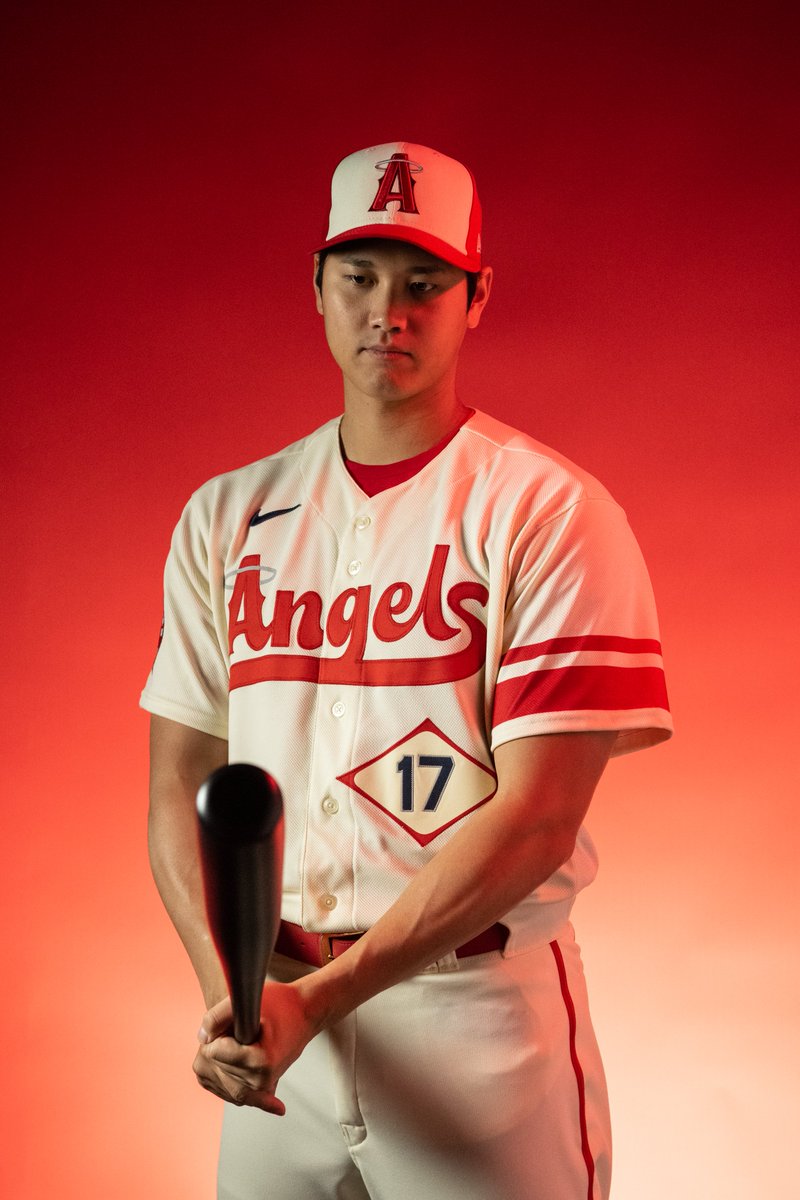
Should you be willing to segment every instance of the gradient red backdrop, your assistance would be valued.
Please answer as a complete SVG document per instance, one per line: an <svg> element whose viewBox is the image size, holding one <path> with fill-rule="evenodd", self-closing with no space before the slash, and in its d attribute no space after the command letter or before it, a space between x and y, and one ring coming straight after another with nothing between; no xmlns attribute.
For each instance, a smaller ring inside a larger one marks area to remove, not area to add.
<svg viewBox="0 0 800 1200"><path fill-rule="evenodd" d="M219 1110L189 1072L201 998L148 875L145 847L147 718L136 707L159 633L161 572L172 526L189 492L207 477L270 452L339 411L339 384L312 304L308 251L324 227L330 171L349 150L398 137L427 143L469 162L479 180L496 286L487 315L464 349L462 397L553 445L598 475L625 506L652 568L678 735L668 746L611 765L589 816L602 858L601 877L575 908L609 1077L616 1141L616 1200L747 1200L792 1194L798 1121L797 797L794 685L797 668L797 69L790 5L537 5L504 12L467 3L269 5L265 3L58 6L35 1L6 14L4 82L4 548L6 615L3 814L4 1040L2 1194L19 1198L211 1199Z"/></svg>

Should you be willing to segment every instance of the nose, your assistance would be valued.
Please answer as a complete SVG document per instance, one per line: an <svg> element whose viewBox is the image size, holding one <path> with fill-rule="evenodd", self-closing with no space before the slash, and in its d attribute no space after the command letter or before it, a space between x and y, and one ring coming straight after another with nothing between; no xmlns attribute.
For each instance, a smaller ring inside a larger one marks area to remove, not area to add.
<svg viewBox="0 0 800 1200"><path fill-rule="evenodd" d="M369 319L371 327L387 333L396 332L405 328L407 323L406 311L399 297L390 288L378 288L374 289Z"/></svg>

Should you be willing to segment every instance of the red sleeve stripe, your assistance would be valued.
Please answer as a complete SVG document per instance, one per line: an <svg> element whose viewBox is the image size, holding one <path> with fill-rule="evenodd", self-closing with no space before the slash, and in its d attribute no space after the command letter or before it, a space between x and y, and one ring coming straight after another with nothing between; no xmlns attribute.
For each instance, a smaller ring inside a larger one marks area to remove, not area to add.
<svg viewBox="0 0 800 1200"><path fill-rule="evenodd" d="M600 711L662 708L669 710L663 670L654 667L626 668L606 666L573 666L550 670L535 671L527 675L517 676L496 685L493 722L495 726L518 717L551 712L586 710Z"/></svg>
<svg viewBox="0 0 800 1200"><path fill-rule="evenodd" d="M555 669L580 667L609 667L641 669L647 667L663 670L663 664L660 654L641 653L633 654L604 650L606 651L582 650L584 651L545 655L534 661L528 660L502 666L498 674L498 682L504 682L513 678Z"/></svg>
<svg viewBox="0 0 800 1200"><path fill-rule="evenodd" d="M550 655L576 652L584 650L599 651L613 651L634 654L638 653L661 654L661 643L655 639L636 639L617 636L595 635L582 635L584 636L560 637L529 645L510 648L501 660L501 667Z"/></svg>

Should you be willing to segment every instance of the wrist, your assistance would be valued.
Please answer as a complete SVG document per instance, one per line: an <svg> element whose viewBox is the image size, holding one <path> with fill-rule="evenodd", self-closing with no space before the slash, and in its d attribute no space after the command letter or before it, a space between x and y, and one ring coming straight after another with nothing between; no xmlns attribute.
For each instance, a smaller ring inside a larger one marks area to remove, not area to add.
<svg viewBox="0 0 800 1200"><path fill-rule="evenodd" d="M344 1017L355 1007L348 975L341 969L341 959L315 970L295 981L291 986L298 991L307 1021L316 1034Z"/></svg>

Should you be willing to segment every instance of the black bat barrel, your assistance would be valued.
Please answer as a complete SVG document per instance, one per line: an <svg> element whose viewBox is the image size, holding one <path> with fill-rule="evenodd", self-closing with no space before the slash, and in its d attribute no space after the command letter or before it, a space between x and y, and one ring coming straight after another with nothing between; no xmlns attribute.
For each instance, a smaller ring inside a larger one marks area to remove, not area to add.
<svg viewBox="0 0 800 1200"><path fill-rule="evenodd" d="M207 778L198 791L197 803L204 888L209 925L227 981L233 1008L235 1039L245 1045L257 1040L260 1028L261 997L269 960L275 944L280 918L283 848L283 804L280 790L274 779L262 769L244 762L220 767Z"/></svg>

